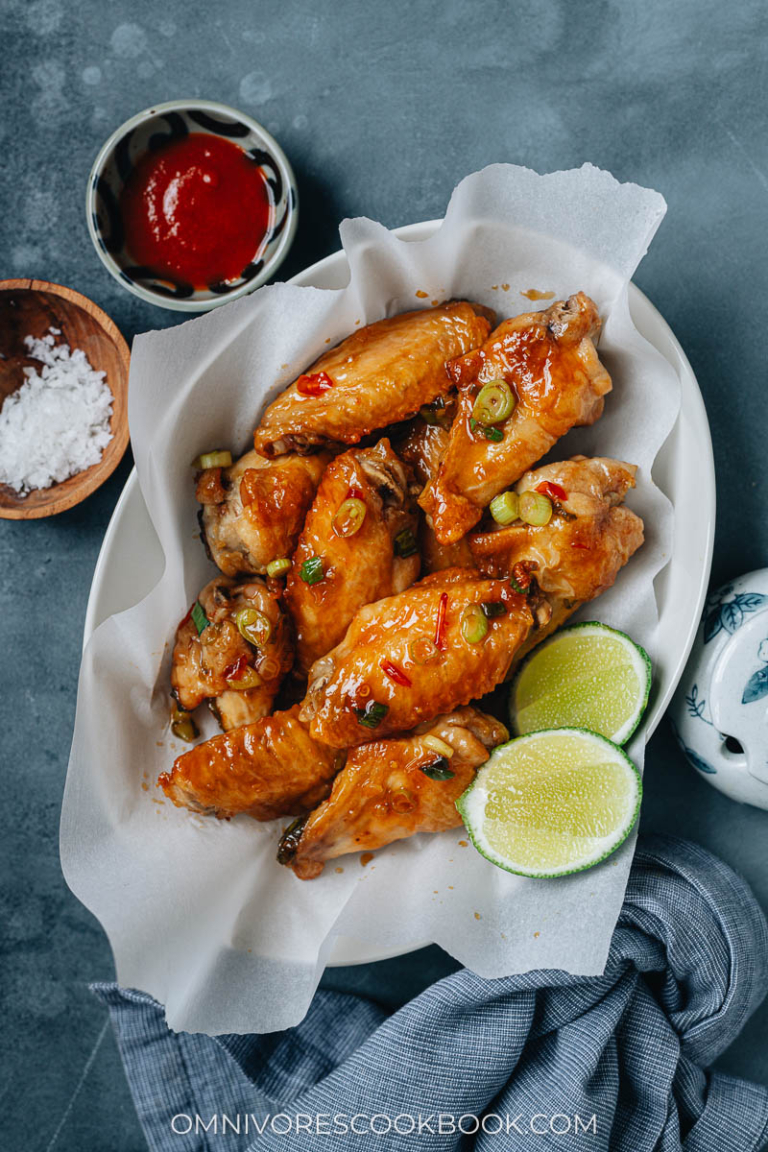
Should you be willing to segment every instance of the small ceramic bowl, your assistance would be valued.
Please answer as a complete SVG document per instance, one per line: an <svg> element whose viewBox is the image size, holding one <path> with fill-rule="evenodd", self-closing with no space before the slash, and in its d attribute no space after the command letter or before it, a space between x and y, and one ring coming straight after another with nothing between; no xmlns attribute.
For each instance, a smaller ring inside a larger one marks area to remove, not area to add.
<svg viewBox="0 0 768 1152"><path fill-rule="evenodd" d="M736 800L768 810L768 568L742 575L709 595L689 661L669 710L677 739L693 767L717 789Z"/></svg>
<svg viewBox="0 0 768 1152"><path fill-rule="evenodd" d="M202 100L175 100L140 112L117 129L103 145L91 169L86 195L86 214L90 235L103 264L122 285L143 300L174 310L204 311L247 294L273 276L284 259L294 238L298 219L298 201L295 178L286 156L272 136L254 119L221 103ZM139 157L147 152L192 133L218 134L240 145L260 166L272 200L271 225L257 258L247 266L237 281L201 288L158 278L150 270L137 267L126 249L119 196Z"/></svg>
<svg viewBox="0 0 768 1152"><path fill-rule="evenodd" d="M130 353L127 343L114 323L97 305L76 291L50 282L26 279L0 281L0 404L23 384L25 365L34 365L24 344L24 336L43 338L51 327L60 330L62 342L83 350L94 369L104 371L113 399L110 427L112 437L98 462L63 481L21 496L8 486L0 483L0 519L36 519L60 513L78 504L101 485L113 472L122 458L129 441L127 398Z"/></svg>

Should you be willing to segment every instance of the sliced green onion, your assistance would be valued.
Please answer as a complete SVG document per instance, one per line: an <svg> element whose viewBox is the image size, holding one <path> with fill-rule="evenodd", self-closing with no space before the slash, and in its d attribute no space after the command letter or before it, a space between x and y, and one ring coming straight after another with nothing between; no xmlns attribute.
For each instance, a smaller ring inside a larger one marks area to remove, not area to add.
<svg viewBox="0 0 768 1152"><path fill-rule="evenodd" d="M369 701L367 705L363 708L355 708L355 712L358 718L359 724L368 728L373 729L377 727L388 713L389 709L387 705L374 701Z"/></svg>
<svg viewBox="0 0 768 1152"><path fill-rule="evenodd" d="M516 400L514 394L508 384L502 379L495 379L483 385L475 401L472 411L473 418L483 425L492 425L500 423L508 417L514 409Z"/></svg>
<svg viewBox="0 0 768 1152"><path fill-rule="evenodd" d="M335 533L342 538L347 538L356 534L361 528L366 516L367 508L363 500L353 497L343 501L333 518L333 528Z"/></svg>
<svg viewBox="0 0 768 1152"><path fill-rule="evenodd" d="M445 781L451 779L455 776L455 772L451 770L445 757L441 757L430 764L420 766L420 770L429 778L436 781Z"/></svg>
<svg viewBox="0 0 768 1152"><path fill-rule="evenodd" d="M245 608L237 613L235 619L238 630L245 640L258 647L266 645L272 634L272 623L264 613L254 608Z"/></svg>
<svg viewBox="0 0 768 1152"><path fill-rule="evenodd" d="M494 602L482 602L480 606L483 613L489 620L507 614L507 606L502 602L496 601Z"/></svg>
<svg viewBox="0 0 768 1152"><path fill-rule="evenodd" d="M269 562L266 569L267 575L274 578L282 575L288 572L291 567L291 561L287 558L280 558Z"/></svg>
<svg viewBox="0 0 768 1152"><path fill-rule="evenodd" d="M406 527L396 534L393 541L395 555L404 558L409 557L417 552L418 548L414 534L410 527Z"/></svg>
<svg viewBox="0 0 768 1152"><path fill-rule="evenodd" d="M196 725L193 719L189 713L178 708L174 708L171 715L171 730L174 736L186 742L193 742L197 737L199 733Z"/></svg>
<svg viewBox="0 0 768 1152"><path fill-rule="evenodd" d="M210 623L202 606L197 600L192 609L191 615L199 636L208 627Z"/></svg>
<svg viewBox="0 0 768 1152"><path fill-rule="evenodd" d="M494 427L482 427L482 435L488 440L494 442L499 442L503 441L504 435L501 429Z"/></svg>
<svg viewBox="0 0 768 1152"><path fill-rule="evenodd" d="M263 686L263 679L255 669L248 665L235 677L227 679L226 683L231 690L242 691Z"/></svg>
<svg viewBox="0 0 768 1152"><path fill-rule="evenodd" d="M525 523L531 526L545 526L550 520L553 513L552 503L547 496L537 492L528 491L521 494L519 500L519 518Z"/></svg>
<svg viewBox="0 0 768 1152"><path fill-rule="evenodd" d="M422 738L423 745L435 752L440 756L449 759L454 755L454 750L452 746L438 737L431 735L427 735Z"/></svg>
<svg viewBox="0 0 768 1152"><path fill-rule="evenodd" d="M489 506L489 510L494 520L501 525L508 525L518 518L519 512L519 498L516 492L510 491L506 491L494 497Z"/></svg>
<svg viewBox="0 0 768 1152"><path fill-rule="evenodd" d="M214 451L202 454L194 460L192 466L197 469L204 470L215 467L229 467L232 463L232 455L230 451L224 450L214 450Z"/></svg>
<svg viewBox="0 0 768 1152"><path fill-rule="evenodd" d="M516 579L514 576L510 576L509 581L510 585L515 592L521 595L526 596L528 595L528 589L523 587Z"/></svg>
<svg viewBox="0 0 768 1152"><path fill-rule="evenodd" d="M314 556L307 559L303 562L299 571L300 578L309 585L313 585L323 580L325 574L322 557Z"/></svg>
<svg viewBox="0 0 768 1152"><path fill-rule="evenodd" d="M408 650L411 658L416 664L425 665L440 657L441 653L431 637L423 634L413 639L409 644Z"/></svg>
<svg viewBox="0 0 768 1152"><path fill-rule="evenodd" d="M482 641L488 633L489 628L488 621L480 605L476 604L470 604L465 609L462 615L461 624L462 635L469 644L476 644Z"/></svg>

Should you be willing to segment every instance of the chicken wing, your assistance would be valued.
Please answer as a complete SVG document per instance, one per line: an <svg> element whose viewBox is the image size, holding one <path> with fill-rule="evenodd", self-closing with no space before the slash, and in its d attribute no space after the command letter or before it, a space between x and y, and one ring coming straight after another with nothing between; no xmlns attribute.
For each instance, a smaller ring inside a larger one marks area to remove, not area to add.
<svg viewBox="0 0 768 1152"><path fill-rule="evenodd" d="M337 752L314 741L297 718L298 706L207 740L178 757L170 773L162 773L157 782L176 806L224 819L243 812L261 821L309 812L327 796L340 761Z"/></svg>
<svg viewBox="0 0 768 1152"><path fill-rule="evenodd" d="M567 461L551 464L523 475L516 487L517 492L538 491L548 495L553 505L553 517L545 526L533 527L519 521L499 530L469 536L469 543L478 568L485 574L500 578L521 573L524 584L529 573L551 608L551 618L544 616L515 655L514 664L586 602L598 596L613 584L619 571L643 542L643 521L622 503L628 490L635 485L636 467L613 459L576 456Z"/></svg>
<svg viewBox="0 0 768 1152"><path fill-rule="evenodd" d="M172 693L181 710L192 711L207 699L224 730L267 716L284 674L292 667L293 651L287 621L278 601L268 590L264 581L257 578L241 585L227 577L217 576L200 593L196 604L178 628L172 659L171 678Z"/></svg>
<svg viewBox="0 0 768 1152"><path fill-rule="evenodd" d="M387 740L377 740L353 749L333 785L331 795L308 817L295 822L282 837L277 860L290 866L300 879L311 879L320 874L326 861L356 851L373 850L421 832L440 832L462 824L454 803L473 780L477 769L488 759L490 749L509 738L504 725L473 708L465 708L422 724L411 734ZM437 751L424 740L427 736L447 746Z"/></svg>
<svg viewBox="0 0 768 1152"><path fill-rule="evenodd" d="M307 694L300 714L315 738L336 747L351 747L393 732L407 731L424 720L460 706L483 695L504 679L516 649L526 638L534 620L525 596L513 591L508 580L487 579L470 570L452 569L429 576L402 593L360 608L341 643L312 666Z"/></svg>
<svg viewBox="0 0 768 1152"><path fill-rule="evenodd" d="M598 358L595 345L600 329L600 318L593 302L581 292L543 311L524 314L503 322L492 334L483 347L450 363L446 368L459 390L458 411L438 476L421 495L420 504L431 517L438 540L446 545L459 539L480 520L483 511L494 496L512 484L573 426L593 423L603 413L603 397L611 388L611 379ZM501 412L512 411L499 421L480 399L480 408L489 412L485 424L472 415L482 387L493 382L500 384L504 401L497 397Z"/></svg>
<svg viewBox="0 0 768 1152"><path fill-rule="evenodd" d="M264 573L269 562L292 556L307 511L314 497L323 472L332 455L329 451L309 456L288 455L270 462L252 450L228 468L212 468L200 473L197 485L197 498L202 507L199 516L202 538L211 559L226 575Z"/></svg>
<svg viewBox="0 0 768 1152"><path fill-rule="evenodd" d="M445 371L445 363L481 345L490 330L488 310L461 300L435 308L406 313L363 327L325 354L269 405L253 438L256 449L268 458L292 451L309 452L330 441L354 444L371 432L404 419L449 390L452 384Z"/></svg>
<svg viewBox="0 0 768 1152"><path fill-rule="evenodd" d="M326 470L300 536L285 590L286 603L294 623L297 643L297 668L305 677L313 663L340 642L357 610L366 604L408 588L418 576L420 563L415 537L417 522L407 472L385 437L373 448L353 449L337 457Z"/></svg>

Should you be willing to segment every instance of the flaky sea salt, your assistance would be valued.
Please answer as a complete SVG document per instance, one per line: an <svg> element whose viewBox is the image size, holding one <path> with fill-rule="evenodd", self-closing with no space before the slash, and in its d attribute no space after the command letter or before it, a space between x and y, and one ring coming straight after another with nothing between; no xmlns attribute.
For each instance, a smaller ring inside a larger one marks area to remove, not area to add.
<svg viewBox="0 0 768 1152"><path fill-rule="evenodd" d="M29 357L41 362L42 368L24 367L25 381L18 390L7 397L0 411L0 482L11 486L17 493L25 495L34 489L47 488L97 463L112 436L110 430L113 396L104 379L105 373L94 369L81 349L71 350L68 344L54 341L61 331L52 327L41 340L27 335L24 341Z"/></svg>

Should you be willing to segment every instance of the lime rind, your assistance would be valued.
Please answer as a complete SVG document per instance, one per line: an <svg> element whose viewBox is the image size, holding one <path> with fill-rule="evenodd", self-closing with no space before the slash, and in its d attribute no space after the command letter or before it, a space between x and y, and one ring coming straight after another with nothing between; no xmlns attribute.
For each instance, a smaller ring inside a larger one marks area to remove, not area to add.
<svg viewBox="0 0 768 1152"><path fill-rule="evenodd" d="M615 852L627 838L637 822L641 806L643 790L641 774L624 749L600 734L586 728L566 728L542 730L521 736L495 748L473 782L457 800L456 805L471 841L479 853L492 864L510 873L533 879L553 879L587 870L602 862ZM488 796L484 781L503 751L524 742L574 735L581 736L598 743L611 753L611 759L606 763L621 764L627 772L627 780L631 781L630 802L627 806L627 814L619 827L607 836L598 839L591 853L570 861L564 865L547 870L531 870L503 856L492 847L482 833Z"/></svg>
<svg viewBox="0 0 768 1152"><path fill-rule="evenodd" d="M512 731L519 737L540 729L534 728L521 730L518 720L519 709L517 701L521 686L533 663L546 651L577 632L587 636L591 633L600 636L608 635L621 643L623 649L630 657L632 667L642 688L637 697L635 708L620 727L612 733L597 732L618 745L625 745L635 733L647 706L652 682L652 666L650 658L644 648L623 632L597 621L576 623L560 629L531 652L523 662L514 677L510 691L509 708ZM585 727L573 718L570 724L564 723L562 727ZM599 675L599 669L588 674L596 679ZM563 694L567 693L567 684L563 689ZM586 728L588 732L595 728Z"/></svg>

